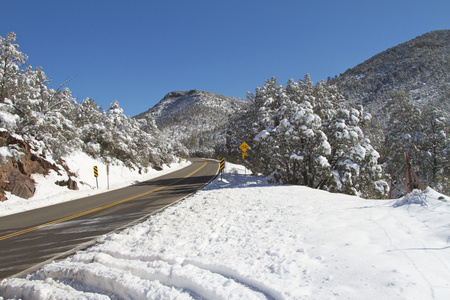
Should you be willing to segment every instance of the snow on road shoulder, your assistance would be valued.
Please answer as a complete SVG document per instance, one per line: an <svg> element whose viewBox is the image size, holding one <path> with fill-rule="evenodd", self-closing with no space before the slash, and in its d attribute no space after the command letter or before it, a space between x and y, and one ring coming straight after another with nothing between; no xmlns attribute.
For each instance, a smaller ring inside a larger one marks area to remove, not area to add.
<svg viewBox="0 0 450 300"><path fill-rule="evenodd" d="M0 216L10 215L20 212L81 198L108 191L108 185L107 166L103 163L94 159L83 152L76 152L65 158L65 162L69 170L77 175L76 179L78 183L79 190L70 190L66 187L62 187L55 184L55 182L68 179L67 175L60 175L52 169L48 175L42 175L36 174L32 177L36 182L36 191L33 197L29 199L24 199L7 192L8 201L0 202ZM129 169L120 162L109 165L109 190L113 190L157 177L180 169L190 165L189 161L183 160L179 163L174 163L169 166L164 166L163 170L157 171L153 169L143 170L142 171ZM98 187L93 171L94 166L98 166Z"/></svg>
<svg viewBox="0 0 450 300"><path fill-rule="evenodd" d="M98 244L69 258L47 265L26 279L10 279L0 282L0 295L7 297L27 295L32 299L73 299L330 299L337 298L358 299L450 299L450 199L431 190L416 192L406 198L392 201L366 200L355 197L310 189L306 187L268 185L262 177L245 176L242 167L228 164L222 181L219 177L208 186L194 195L139 224L122 232L104 236Z"/></svg>

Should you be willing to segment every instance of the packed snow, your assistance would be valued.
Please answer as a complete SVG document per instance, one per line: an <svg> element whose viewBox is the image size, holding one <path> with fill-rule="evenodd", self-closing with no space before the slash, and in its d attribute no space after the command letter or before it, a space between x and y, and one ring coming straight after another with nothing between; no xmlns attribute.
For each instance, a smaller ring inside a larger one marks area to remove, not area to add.
<svg viewBox="0 0 450 300"><path fill-rule="evenodd" d="M450 299L450 198L432 190L416 191L399 200L369 200L341 194L334 194L301 186L269 185L264 178L246 175L249 171L240 166L228 163L223 178L219 177L201 191L139 224L120 232L101 237L97 244L66 259L49 264L25 279L17 278L3 280L0 284L0 295L5 298L48 299Z"/></svg>

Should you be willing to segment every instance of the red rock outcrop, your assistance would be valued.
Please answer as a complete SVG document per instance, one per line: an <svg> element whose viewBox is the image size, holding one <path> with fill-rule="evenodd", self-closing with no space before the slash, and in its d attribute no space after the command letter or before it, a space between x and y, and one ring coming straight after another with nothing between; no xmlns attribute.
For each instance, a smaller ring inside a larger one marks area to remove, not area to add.
<svg viewBox="0 0 450 300"><path fill-rule="evenodd" d="M30 151L30 146L25 142L12 136L8 131L0 131L0 147L8 147L8 149L14 149L14 152L18 155L4 157L0 162L0 201L6 200L5 191L9 191L13 194L27 199L34 195L35 189L35 182L31 177L32 174L48 174L50 170L54 170L59 173L60 169L55 165L36 155Z"/></svg>

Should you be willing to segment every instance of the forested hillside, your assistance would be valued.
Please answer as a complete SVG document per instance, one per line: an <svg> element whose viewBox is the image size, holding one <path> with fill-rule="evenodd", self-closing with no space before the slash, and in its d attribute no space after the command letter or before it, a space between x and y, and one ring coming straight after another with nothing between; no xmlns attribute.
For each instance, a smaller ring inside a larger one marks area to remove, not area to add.
<svg viewBox="0 0 450 300"><path fill-rule="evenodd" d="M37 172L46 174L51 167L58 172L68 174L70 185L75 188L73 174L64 168L64 157L75 151L83 151L96 158L112 163L119 161L134 169L160 168L162 164L173 161L172 144L163 137L151 119L143 120L132 119L125 116L117 101L113 102L106 112L92 100L88 98L79 103L74 99L70 90L64 87L64 83L56 90L48 88L49 80L41 67L33 68L26 64L27 56L19 50L19 45L15 43L16 35L10 32L6 38L0 37L0 129L2 136L0 140L0 200L5 198L5 191L10 191L17 195L28 198L33 195L35 187L31 175Z"/></svg>
<svg viewBox="0 0 450 300"><path fill-rule="evenodd" d="M333 84L321 81L314 86L307 74L304 80L295 81L291 79L285 86L279 84L276 78L268 79L263 86L256 89L254 94L249 95L250 107L235 116L228 125L226 150L228 158L246 164L253 172L270 175L273 182L299 184L330 191L353 194L368 198L387 197L389 189L388 182L392 185L392 196L396 197L405 192L406 176L408 174L408 190L428 186L447 194L450 192L450 119L448 113L433 105L421 106L412 100L407 92L396 91L387 105L391 112L386 119L386 126L382 127L362 106L349 103ZM245 160L240 159L241 152L238 148L242 142L248 143L251 147ZM406 161L406 152L410 159Z"/></svg>
<svg viewBox="0 0 450 300"><path fill-rule="evenodd" d="M400 90L409 92L411 99L422 105L436 105L450 113L450 30L439 30L430 32L382 52L335 78L329 80L330 84L335 84L348 101L364 105L366 109L377 117L383 113L382 109L391 98L393 92Z"/></svg>
<svg viewBox="0 0 450 300"><path fill-rule="evenodd" d="M158 128L177 145L177 151L192 156L214 157L215 155L225 143L225 130L231 116L248 106L249 101L241 99L229 97L204 91L191 90L189 91L182 91L172 92L168 94L155 106L147 111L135 117L138 120L154 120Z"/></svg>
<svg viewBox="0 0 450 300"><path fill-rule="evenodd" d="M362 104L375 118L368 135L381 155L380 162L384 164L386 172L392 175L398 183L404 184L406 171L405 152L409 154L411 164L423 185L430 185L441 192L450 193L450 131L449 127L450 101L450 30L439 30L424 34L412 40L391 48L377 55L342 74L338 77L328 82L337 86L339 90L349 102Z"/></svg>

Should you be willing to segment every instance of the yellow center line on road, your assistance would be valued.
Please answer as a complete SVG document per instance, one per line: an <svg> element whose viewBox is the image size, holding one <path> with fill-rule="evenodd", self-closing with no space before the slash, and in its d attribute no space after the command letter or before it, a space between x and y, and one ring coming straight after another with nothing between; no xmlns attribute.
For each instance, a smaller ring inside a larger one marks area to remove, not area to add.
<svg viewBox="0 0 450 300"><path fill-rule="evenodd" d="M130 201L152 193L163 189L173 185L185 179L190 177L207 165L206 161L202 166L197 169L184 177L174 181L168 184L140 194L109 204L93 209L53 221L47 223L32 227L6 235L0 237L0 241L8 239L17 236L30 232L46 227L51 225L61 223L70 220L95 212L99 211Z"/></svg>

